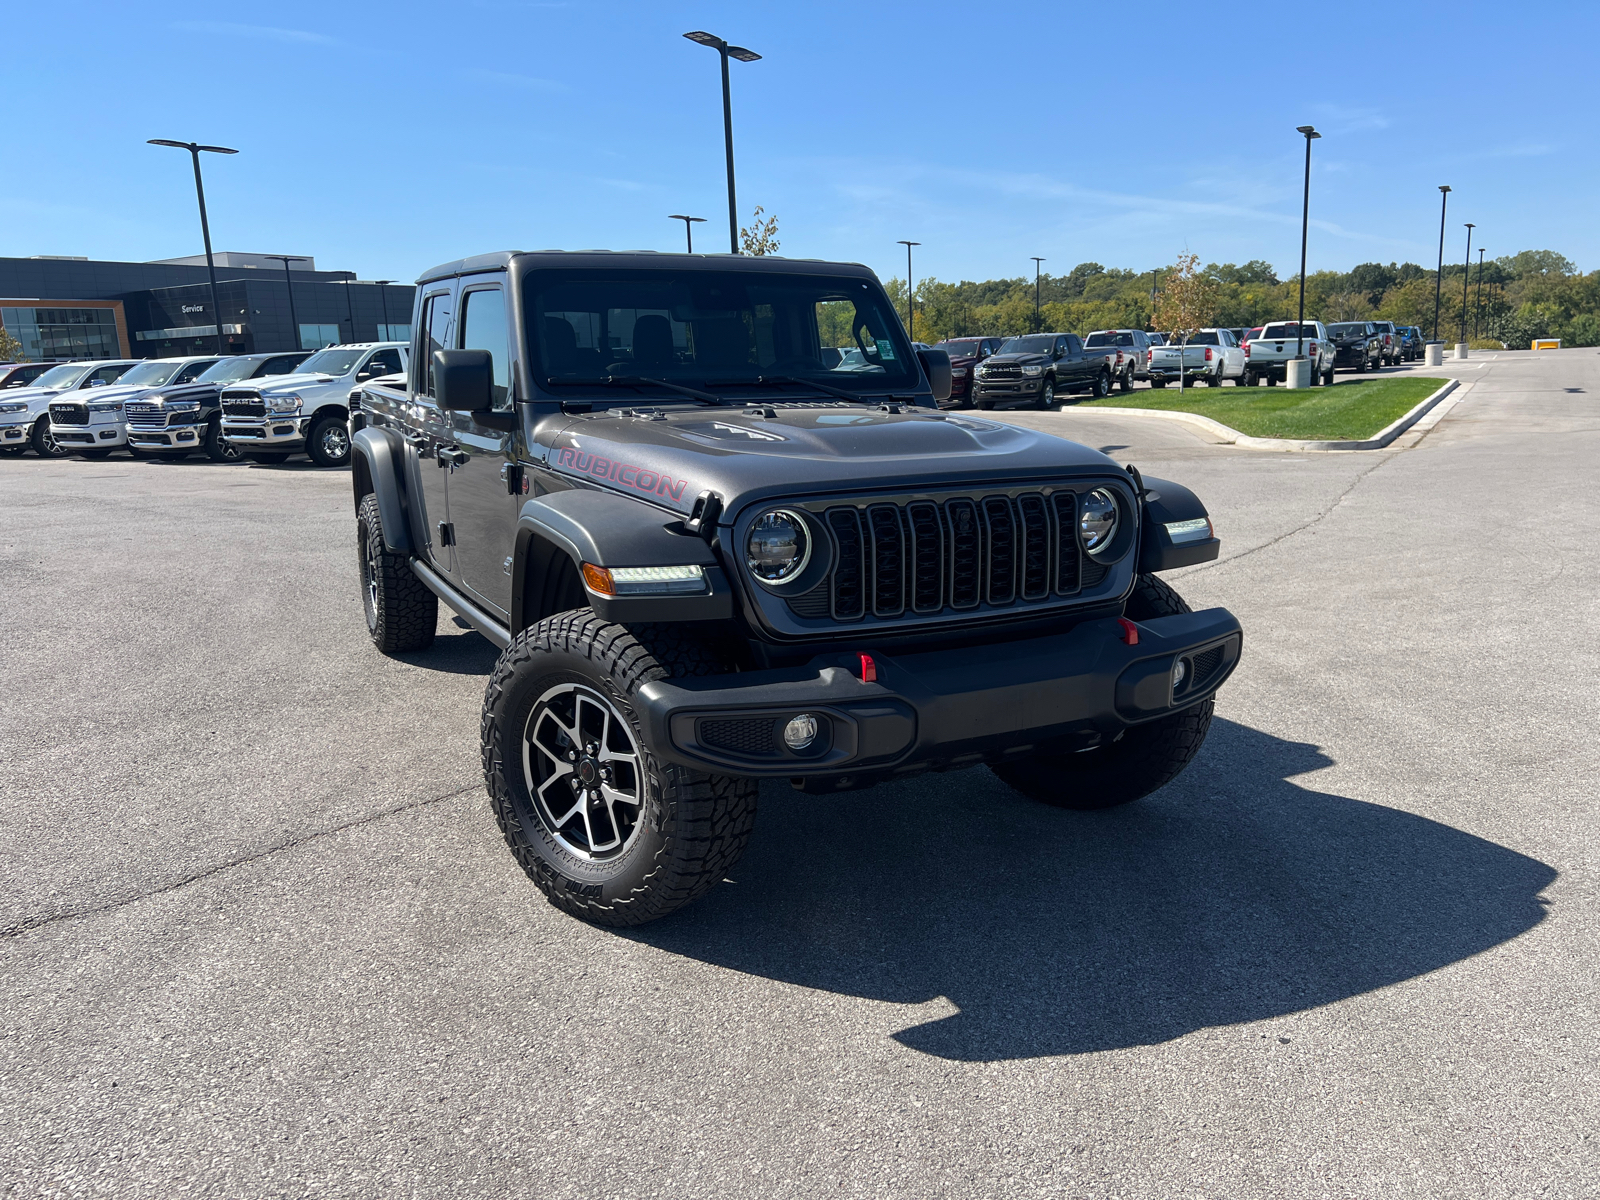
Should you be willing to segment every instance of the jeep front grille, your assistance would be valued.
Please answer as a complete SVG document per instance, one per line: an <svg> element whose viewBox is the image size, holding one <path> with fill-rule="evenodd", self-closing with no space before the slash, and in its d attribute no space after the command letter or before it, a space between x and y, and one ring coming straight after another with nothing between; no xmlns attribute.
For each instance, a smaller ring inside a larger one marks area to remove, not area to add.
<svg viewBox="0 0 1600 1200"><path fill-rule="evenodd" d="M134 430L153 430L166 428L167 414L159 405L145 403L137 404L130 403L124 407L128 428Z"/></svg>
<svg viewBox="0 0 1600 1200"><path fill-rule="evenodd" d="M829 575L812 591L788 601L789 610L801 618L843 621L957 614L978 609L1005 609L1074 595L1104 579L1110 567L1082 553L1077 534L1077 494L1061 489L965 495L948 498L842 504L813 509L832 536L835 563Z"/></svg>
<svg viewBox="0 0 1600 1200"><path fill-rule="evenodd" d="M66 424L87 425L89 421L89 414L86 405L66 404L50 404L50 413L52 421L57 424Z"/></svg>

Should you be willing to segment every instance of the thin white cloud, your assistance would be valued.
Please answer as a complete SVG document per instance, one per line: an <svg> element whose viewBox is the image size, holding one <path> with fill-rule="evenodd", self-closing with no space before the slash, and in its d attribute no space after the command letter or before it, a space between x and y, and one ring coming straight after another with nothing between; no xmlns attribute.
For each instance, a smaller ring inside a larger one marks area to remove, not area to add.
<svg viewBox="0 0 1600 1200"><path fill-rule="evenodd" d="M1370 108L1352 107L1323 103L1311 105L1312 113L1325 127L1319 131L1325 134L1337 134L1389 128L1392 121L1379 110Z"/></svg>
<svg viewBox="0 0 1600 1200"><path fill-rule="evenodd" d="M565 92L571 89L567 85L558 81L512 73L501 72L477 69L467 72L468 77L483 82L535 91L550 92Z"/></svg>
<svg viewBox="0 0 1600 1200"><path fill-rule="evenodd" d="M283 43L329 45L337 44L335 39L325 35L308 31L223 22L203 21L181 21L172 23L172 28L187 32L246 37Z"/></svg>

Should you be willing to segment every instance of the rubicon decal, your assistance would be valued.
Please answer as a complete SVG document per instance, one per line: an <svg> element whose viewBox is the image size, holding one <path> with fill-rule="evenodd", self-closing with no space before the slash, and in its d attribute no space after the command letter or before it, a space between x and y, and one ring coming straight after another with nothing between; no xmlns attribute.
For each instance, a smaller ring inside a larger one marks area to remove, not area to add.
<svg viewBox="0 0 1600 1200"><path fill-rule="evenodd" d="M596 454L581 452L571 448L561 448L557 456L557 465L597 479L610 481L649 494L680 501L685 493L688 481Z"/></svg>

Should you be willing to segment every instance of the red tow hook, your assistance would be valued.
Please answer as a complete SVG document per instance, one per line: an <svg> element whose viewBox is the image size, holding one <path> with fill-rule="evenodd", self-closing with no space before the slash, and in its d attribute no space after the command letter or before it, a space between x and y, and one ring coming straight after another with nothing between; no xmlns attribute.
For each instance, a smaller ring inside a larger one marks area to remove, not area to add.
<svg viewBox="0 0 1600 1200"><path fill-rule="evenodd" d="M871 655L866 653L859 653L860 675L862 683L874 683L877 679L877 670L875 662Z"/></svg>
<svg viewBox="0 0 1600 1200"><path fill-rule="evenodd" d="M1139 641L1138 626L1126 618L1118 618L1117 621L1121 631L1119 635L1121 641L1129 645L1137 645Z"/></svg>

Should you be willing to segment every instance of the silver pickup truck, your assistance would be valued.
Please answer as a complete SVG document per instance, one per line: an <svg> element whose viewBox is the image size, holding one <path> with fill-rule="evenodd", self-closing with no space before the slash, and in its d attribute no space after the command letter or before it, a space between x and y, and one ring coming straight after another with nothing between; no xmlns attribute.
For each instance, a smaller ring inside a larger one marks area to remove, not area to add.
<svg viewBox="0 0 1600 1200"><path fill-rule="evenodd" d="M1240 386L1244 384L1246 356L1228 329L1208 328L1190 334L1185 345L1182 339L1173 340L1162 346L1153 346L1149 352L1147 369L1152 387L1161 388L1183 377L1216 388L1229 378Z"/></svg>
<svg viewBox="0 0 1600 1200"><path fill-rule="evenodd" d="M1280 322L1267 324L1258 336L1246 344L1245 385L1255 386L1264 379L1269 387L1286 381L1287 362L1296 357L1297 350L1310 360L1312 367L1311 384L1333 385L1335 347L1322 322L1309 321L1297 326L1297 322Z"/></svg>

